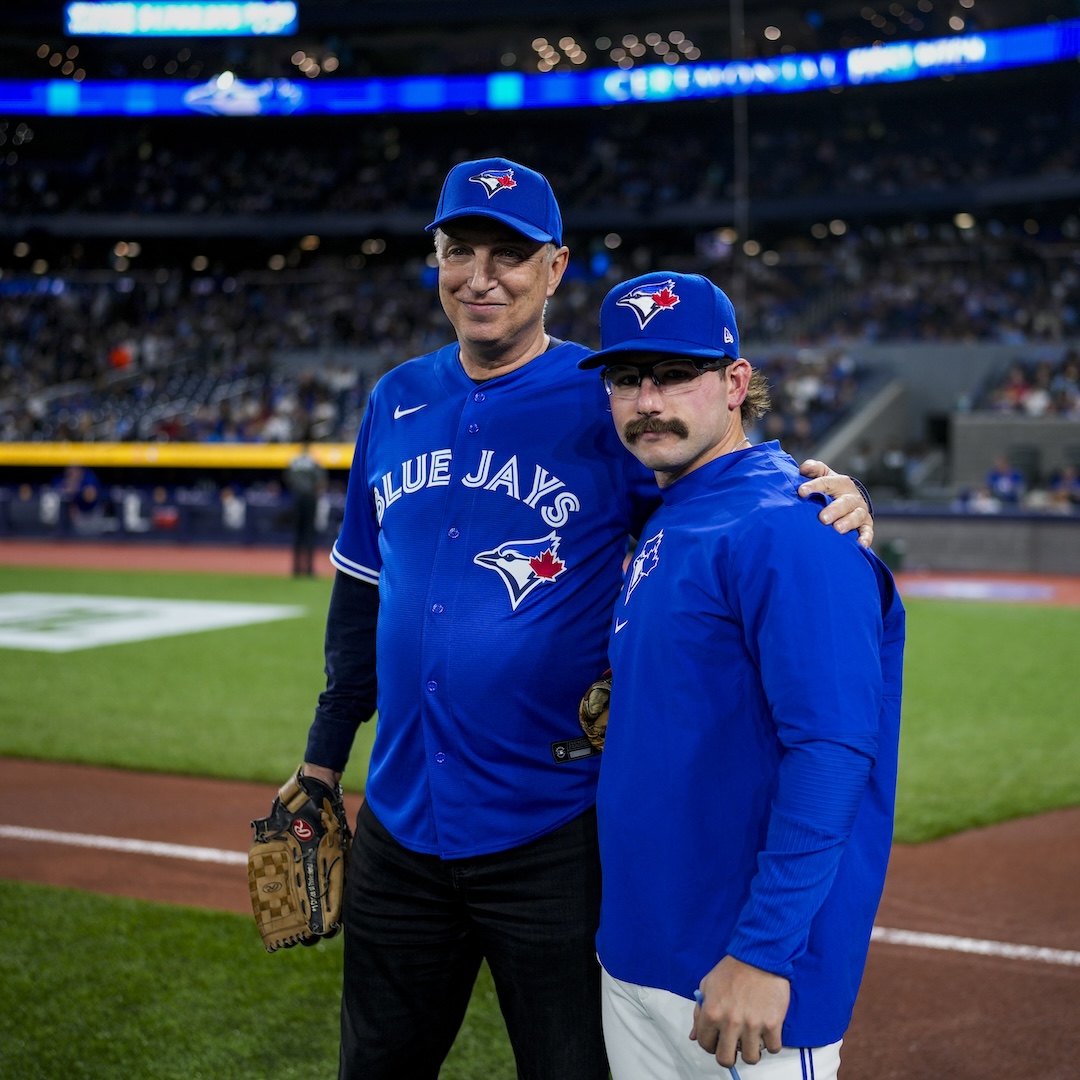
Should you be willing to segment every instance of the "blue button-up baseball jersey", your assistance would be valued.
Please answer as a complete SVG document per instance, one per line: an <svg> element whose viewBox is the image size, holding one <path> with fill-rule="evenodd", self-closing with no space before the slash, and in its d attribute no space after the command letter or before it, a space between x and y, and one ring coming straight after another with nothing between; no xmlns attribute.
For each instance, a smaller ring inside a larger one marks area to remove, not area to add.
<svg viewBox="0 0 1080 1080"><path fill-rule="evenodd" d="M588 350L563 342L517 370L477 384L464 373L456 344L405 363L385 374L370 395L351 470L344 523L331 555L337 569L378 585L380 601L376 643L379 719L365 794L377 816L399 842L415 851L457 857L503 851L553 830L593 805L599 760L583 738L576 713L583 690L607 667L606 649L611 607L619 589L627 541L660 500L654 480L622 447L615 435L601 380L575 367Z"/></svg>

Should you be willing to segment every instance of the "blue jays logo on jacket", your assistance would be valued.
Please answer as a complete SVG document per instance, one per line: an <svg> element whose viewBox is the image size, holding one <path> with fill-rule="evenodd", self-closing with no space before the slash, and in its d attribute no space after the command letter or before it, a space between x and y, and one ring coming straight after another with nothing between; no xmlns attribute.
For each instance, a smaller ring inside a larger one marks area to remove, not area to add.
<svg viewBox="0 0 1080 1080"><path fill-rule="evenodd" d="M662 530L644 543L633 561L625 593L624 604L628 602L631 595L639 583L653 571L659 565L659 549L664 534Z"/></svg>
<svg viewBox="0 0 1080 1080"><path fill-rule="evenodd" d="M480 184L486 189L489 199L499 192L517 187L517 183L513 178L513 169L505 170L486 170L476 175L469 177L469 181Z"/></svg>
<svg viewBox="0 0 1080 1080"><path fill-rule="evenodd" d="M616 306L626 307L632 310L636 316L642 329L660 312L670 310L681 301L674 291L674 279L668 279L636 287L616 301Z"/></svg>

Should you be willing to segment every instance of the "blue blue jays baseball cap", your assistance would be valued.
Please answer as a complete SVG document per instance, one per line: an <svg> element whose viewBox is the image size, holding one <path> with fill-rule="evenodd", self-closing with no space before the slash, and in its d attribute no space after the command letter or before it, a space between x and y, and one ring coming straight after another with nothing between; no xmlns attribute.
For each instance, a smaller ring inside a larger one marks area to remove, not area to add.
<svg viewBox="0 0 1080 1080"><path fill-rule="evenodd" d="M703 275L658 271L628 280L614 287L603 300L600 313L601 349L577 364L580 369L603 367L620 360L629 361L632 353L657 353L707 359L726 357L733 360L740 358L739 335L733 305L725 293Z"/></svg>
<svg viewBox="0 0 1080 1080"><path fill-rule="evenodd" d="M562 220L560 210L549 182L538 172L504 158L488 158L460 163L451 170L445 179L434 219L425 229L431 231L454 219L475 216L490 218L503 223L533 240L562 244Z"/></svg>

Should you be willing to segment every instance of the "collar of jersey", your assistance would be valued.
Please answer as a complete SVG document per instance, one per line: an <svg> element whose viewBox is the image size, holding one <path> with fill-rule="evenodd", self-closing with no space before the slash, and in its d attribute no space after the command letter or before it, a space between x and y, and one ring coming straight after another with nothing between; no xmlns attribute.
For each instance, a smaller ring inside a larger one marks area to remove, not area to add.
<svg viewBox="0 0 1080 1080"><path fill-rule="evenodd" d="M560 364L568 370L577 370L578 353L586 354L587 350L580 346L575 347L573 342L562 341L559 345L544 351L525 364L506 373L478 382L467 375L460 361L460 347L455 343L443 348L440 358L442 368L454 383L474 389L508 385L534 377L551 375L552 365Z"/></svg>
<svg viewBox="0 0 1080 1080"><path fill-rule="evenodd" d="M726 478L742 477L765 463L772 453L781 451L777 441L770 441L737 452L726 454L704 464L661 490L661 496L665 505L675 505L714 490L723 485Z"/></svg>

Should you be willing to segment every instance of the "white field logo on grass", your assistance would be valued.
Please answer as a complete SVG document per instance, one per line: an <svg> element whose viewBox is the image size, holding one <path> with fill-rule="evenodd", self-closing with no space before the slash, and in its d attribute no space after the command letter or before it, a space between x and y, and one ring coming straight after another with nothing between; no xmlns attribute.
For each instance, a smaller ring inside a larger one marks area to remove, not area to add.
<svg viewBox="0 0 1080 1080"><path fill-rule="evenodd" d="M61 652L300 617L306 612L302 606L40 593L2 593L0 597L0 648L53 652Z"/></svg>

